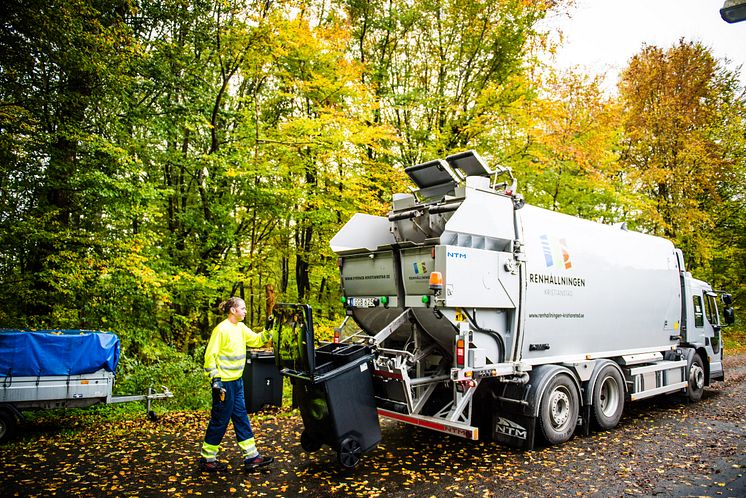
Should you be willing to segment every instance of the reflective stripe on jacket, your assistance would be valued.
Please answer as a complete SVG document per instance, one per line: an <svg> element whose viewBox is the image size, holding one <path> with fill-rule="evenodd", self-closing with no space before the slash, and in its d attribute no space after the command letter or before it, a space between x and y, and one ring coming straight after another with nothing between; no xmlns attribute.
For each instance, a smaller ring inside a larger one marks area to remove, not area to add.
<svg viewBox="0 0 746 498"><path fill-rule="evenodd" d="M261 347L269 339L266 333L257 334L252 331L242 322L235 324L226 319L213 330L205 352L204 365L205 372L210 378L219 377L224 381L231 381L241 378L246 361L246 347Z"/></svg>

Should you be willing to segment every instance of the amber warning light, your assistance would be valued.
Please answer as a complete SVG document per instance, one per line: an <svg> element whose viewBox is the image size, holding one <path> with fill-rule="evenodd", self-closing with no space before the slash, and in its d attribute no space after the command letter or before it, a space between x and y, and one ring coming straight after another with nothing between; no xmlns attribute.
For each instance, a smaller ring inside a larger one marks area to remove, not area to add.
<svg viewBox="0 0 746 498"><path fill-rule="evenodd" d="M429 288L437 293L443 290L443 277L441 272L434 271L430 274L429 281Z"/></svg>

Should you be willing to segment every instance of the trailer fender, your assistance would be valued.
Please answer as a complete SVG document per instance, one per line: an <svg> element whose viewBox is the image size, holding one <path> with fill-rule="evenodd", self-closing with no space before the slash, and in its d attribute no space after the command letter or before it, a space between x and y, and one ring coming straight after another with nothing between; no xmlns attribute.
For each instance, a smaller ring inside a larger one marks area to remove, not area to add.
<svg viewBox="0 0 746 498"><path fill-rule="evenodd" d="M549 382L556 376L560 374L566 374L573 380L582 404L581 387L578 378L569 368L558 365L543 365L533 369L530 373L529 383L526 387L527 392L525 398L528 403L527 414L533 417L539 417L540 401L546 389Z"/></svg>

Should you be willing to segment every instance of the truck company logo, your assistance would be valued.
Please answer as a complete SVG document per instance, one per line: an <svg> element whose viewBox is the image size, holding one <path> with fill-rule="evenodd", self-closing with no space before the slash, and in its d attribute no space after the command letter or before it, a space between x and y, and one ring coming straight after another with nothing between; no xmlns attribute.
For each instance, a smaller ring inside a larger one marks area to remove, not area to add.
<svg viewBox="0 0 746 498"><path fill-rule="evenodd" d="M572 268L572 263L571 258L565 239L551 239L546 235L541 235L540 238L545 260L546 266L549 269L561 269L568 270Z"/></svg>
<svg viewBox="0 0 746 498"><path fill-rule="evenodd" d="M425 274L427 273L427 270L425 262L417 262L413 263L414 272L416 275Z"/></svg>
<svg viewBox="0 0 746 498"><path fill-rule="evenodd" d="M550 274L543 274L529 273L529 282L536 284L565 285L564 286L582 287L586 286L585 278L552 275Z"/></svg>
<svg viewBox="0 0 746 498"><path fill-rule="evenodd" d="M514 422L498 416L498 419L495 426L496 432L511 437L525 440L527 437L527 430L523 427L519 425Z"/></svg>
<svg viewBox="0 0 746 498"><path fill-rule="evenodd" d="M448 251L446 255L450 258L461 259L467 259L467 254L465 253Z"/></svg>

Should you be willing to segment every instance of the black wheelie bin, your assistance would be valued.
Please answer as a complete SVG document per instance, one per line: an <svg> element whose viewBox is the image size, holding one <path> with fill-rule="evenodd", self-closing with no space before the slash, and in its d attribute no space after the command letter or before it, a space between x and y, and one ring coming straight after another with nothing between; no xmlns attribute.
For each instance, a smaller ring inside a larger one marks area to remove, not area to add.
<svg viewBox="0 0 746 498"><path fill-rule="evenodd" d="M314 344L312 313L310 306L295 304L276 304L274 311L275 324L273 341L275 360L283 375L288 376L294 387L304 425L300 441L304 451L313 452L326 445L337 451L339 463L346 468L352 468L358 463L362 454L374 448L382 438L373 390L369 363L373 356L369 348L362 345L329 343L315 349Z"/></svg>
<svg viewBox="0 0 746 498"><path fill-rule="evenodd" d="M248 413L255 413L267 405L282 407L282 377L275 364L273 352L257 351L247 351L247 362L243 372L245 402Z"/></svg>

